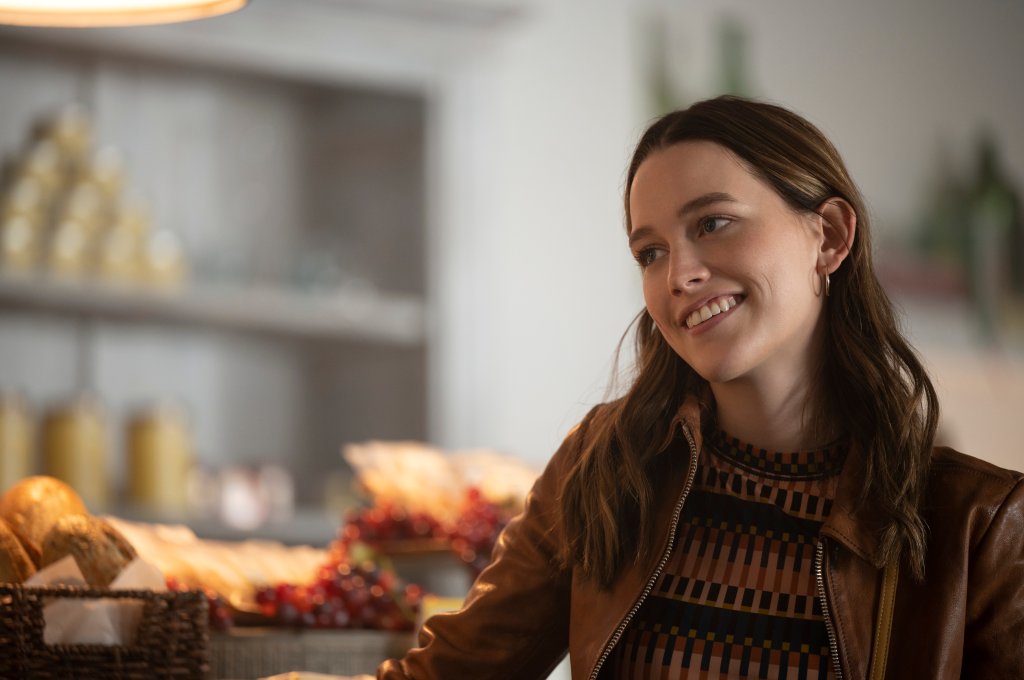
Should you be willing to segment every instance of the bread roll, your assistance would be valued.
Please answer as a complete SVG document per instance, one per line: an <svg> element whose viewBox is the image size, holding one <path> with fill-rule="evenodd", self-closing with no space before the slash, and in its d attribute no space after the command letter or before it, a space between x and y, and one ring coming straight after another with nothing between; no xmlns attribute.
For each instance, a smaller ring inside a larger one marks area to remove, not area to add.
<svg viewBox="0 0 1024 680"><path fill-rule="evenodd" d="M127 540L105 520L83 514L72 514L60 518L43 540L41 566L44 567L68 555L74 558L88 584L95 587L107 587L121 571L136 555L135 550Z"/></svg>
<svg viewBox="0 0 1024 680"><path fill-rule="evenodd" d="M45 476L34 476L22 480L10 488L0 499L0 516L10 527L18 538L30 558L37 567L41 566L42 543L46 535L60 518L67 515L86 513L86 508L82 500L70 486L56 478Z"/></svg>
<svg viewBox="0 0 1024 680"><path fill-rule="evenodd" d="M22 583L35 572L35 567L18 539L6 522L0 519L0 583Z"/></svg>

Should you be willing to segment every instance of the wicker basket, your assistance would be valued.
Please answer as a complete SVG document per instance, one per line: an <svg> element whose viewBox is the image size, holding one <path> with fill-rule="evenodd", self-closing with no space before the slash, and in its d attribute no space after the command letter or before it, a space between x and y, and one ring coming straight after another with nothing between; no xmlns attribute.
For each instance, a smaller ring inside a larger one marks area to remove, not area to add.
<svg viewBox="0 0 1024 680"><path fill-rule="evenodd" d="M55 680L98 679L125 680L206 679L209 673L207 600L201 591L155 592L148 590L111 590L62 586L25 588L19 585L0 584L0 678ZM75 598L94 599L107 598L141 600L144 606L135 641L130 645L65 644L49 645L44 642L43 607L55 598Z"/></svg>
<svg viewBox="0 0 1024 680"><path fill-rule="evenodd" d="M213 677L247 680L293 671L304 671L343 675L374 674L378 665L387 658L400 657L413 646L413 634L363 630L310 630L304 631L268 628L240 628L224 633L212 633L210 639L210 657Z"/></svg>

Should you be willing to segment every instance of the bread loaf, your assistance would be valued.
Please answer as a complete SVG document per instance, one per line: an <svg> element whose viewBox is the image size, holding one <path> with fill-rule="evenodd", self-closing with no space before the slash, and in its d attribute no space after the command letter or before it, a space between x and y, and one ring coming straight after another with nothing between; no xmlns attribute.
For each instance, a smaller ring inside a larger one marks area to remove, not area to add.
<svg viewBox="0 0 1024 680"><path fill-rule="evenodd" d="M81 514L87 512L83 501L69 485L55 478L46 476L34 476L22 480L10 488L0 499L0 519L6 521L21 543L31 560L37 567L41 566L42 543L45 537L60 518L70 514Z"/></svg>
<svg viewBox="0 0 1024 680"><path fill-rule="evenodd" d="M18 538L7 524L0 518L0 583L22 583L35 572L35 567Z"/></svg>
<svg viewBox="0 0 1024 680"><path fill-rule="evenodd" d="M74 558L88 584L95 587L107 587L121 571L136 555L135 550L127 540L105 520L83 514L70 514L59 519L43 540L40 567L44 567L69 555Z"/></svg>

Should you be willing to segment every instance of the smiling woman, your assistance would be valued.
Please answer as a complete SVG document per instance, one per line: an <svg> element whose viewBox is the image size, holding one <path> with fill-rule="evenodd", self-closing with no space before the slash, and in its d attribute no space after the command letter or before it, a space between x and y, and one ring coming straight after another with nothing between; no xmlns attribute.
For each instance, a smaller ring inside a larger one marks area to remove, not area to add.
<svg viewBox="0 0 1024 680"><path fill-rule="evenodd" d="M1024 665L1024 476L933 445L938 407L932 383L905 338L872 268L870 227L863 201L835 149L815 127L786 108L723 96L664 116L643 134L628 171L625 200L629 245L642 271L645 307L636 320L637 376L623 397L595 407L565 441L529 495L524 512L502 533L492 563L480 576L459 612L430 619L421 630L421 647L380 667L377 678L543 678L568 650L573 679L721 678L1018 678Z"/></svg>
<svg viewBox="0 0 1024 680"><path fill-rule="evenodd" d="M644 272L644 292L647 309L665 342L701 376L715 385L746 386L750 398L760 401L766 392L786 399L794 390L812 383L821 331L823 282L817 286L818 279L838 268L849 251L856 225L853 210L843 198L834 198L823 205L820 212L794 210L731 151L713 142L697 141L676 144L651 154L636 172L630 192L630 221L639 226L630 233L630 243ZM790 426L787 432L761 433L758 441L777 450L799 450L814 445L797 412L794 418L780 417L781 404L758 409L774 414L768 426ZM759 427L745 418L735 423L721 423L731 432L751 442L747 428ZM799 408L795 400L788 399L788 409ZM715 393L719 402L726 395Z"/></svg>

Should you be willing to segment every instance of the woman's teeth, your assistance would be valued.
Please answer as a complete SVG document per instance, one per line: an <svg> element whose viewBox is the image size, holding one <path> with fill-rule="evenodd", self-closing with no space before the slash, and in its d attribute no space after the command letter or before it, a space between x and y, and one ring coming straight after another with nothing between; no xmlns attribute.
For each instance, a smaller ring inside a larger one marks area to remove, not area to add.
<svg viewBox="0 0 1024 680"><path fill-rule="evenodd" d="M713 317L734 307L738 304L734 296L726 296L712 301L690 314L685 321L688 328L692 328Z"/></svg>

